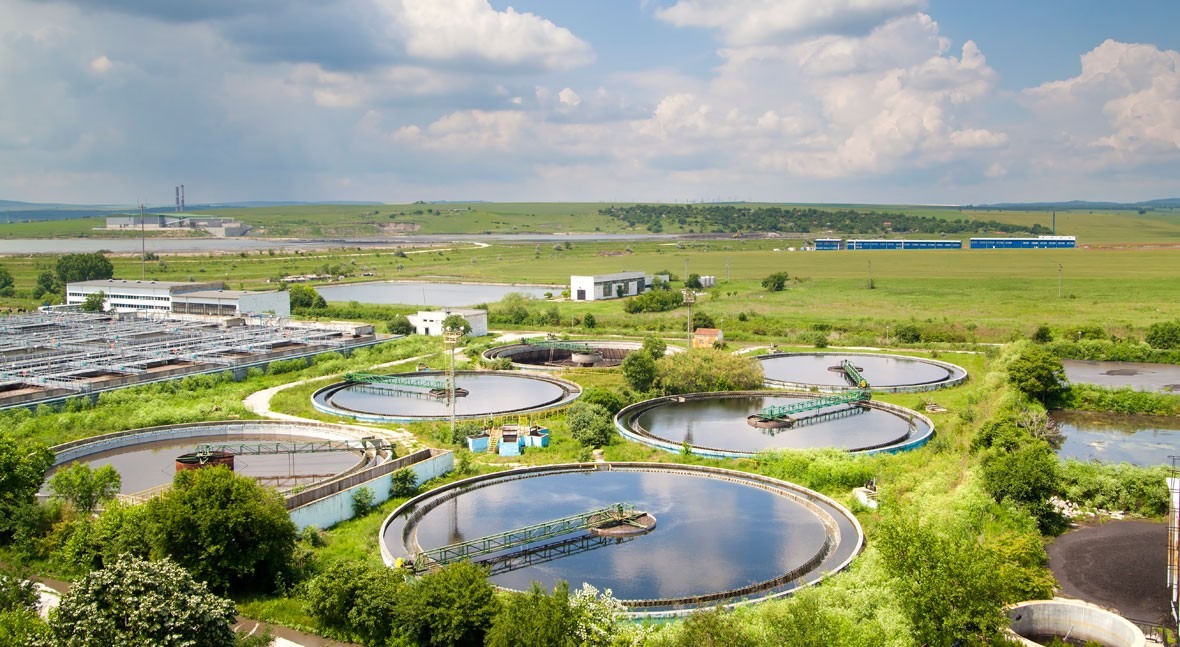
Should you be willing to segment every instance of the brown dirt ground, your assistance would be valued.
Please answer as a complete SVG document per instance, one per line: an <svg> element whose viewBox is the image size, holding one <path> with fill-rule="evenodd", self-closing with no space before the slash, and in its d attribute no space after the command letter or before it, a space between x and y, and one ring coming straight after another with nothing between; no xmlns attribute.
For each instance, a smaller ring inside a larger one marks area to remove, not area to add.
<svg viewBox="0 0 1180 647"><path fill-rule="evenodd" d="M1165 623L1170 616L1167 585L1167 525L1162 522L1136 521L1111 521L1106 523L1086 524L1059 537L1047 546L1051 569L1064 596L1083 600L1115 610L1128 619Z"/></svg>

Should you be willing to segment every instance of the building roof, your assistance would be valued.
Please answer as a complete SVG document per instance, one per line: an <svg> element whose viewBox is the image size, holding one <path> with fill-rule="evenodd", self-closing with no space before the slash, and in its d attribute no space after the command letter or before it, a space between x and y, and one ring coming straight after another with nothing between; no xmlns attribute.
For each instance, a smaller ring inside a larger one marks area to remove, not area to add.
<svg viewBox="0 0 1180 647"><path fill-rule="evenodd" d="M694 334L704 336L716 336L721 334L721 330L714 328L697 328L694 332Z"/></svg>
<svg viewBox="0 0 1180 647"><path fill-rule="evenodd" d="M626 271L609 274L593 275L571 275L571 279L578 277L578 278L589 277L598 282L603 281L622 280L638 278L645 278L646 274L642 271Z"/></svg>
<svg viewBox="0 0 1180 647"><path fill-rule="evenodd" d="M199 290L175 295L175 297L180 299L192 297L201 298L238 298L245 295L264 294L277 293L277 290L261 291L225 290Z"/></svg>
<svg viewBox="0 0 1180 647"><path fill-rule="evenodd" d="M487 311L483 309L463 308L442 308L435 310L427 310L419 311L417 315L432 314L437 313L446 315L455 314L466 316L487 314Z"/></svg>
<svg viewBox="0 0 1180 647"><path fill-rule="evenodd" d="M143 280L109 279L100 279L98 280L93 280L73 282L68 283L68 286L89 287L145 287L170 288L189 286L196 286L203 285L198 283L167 281Z"/></svg>

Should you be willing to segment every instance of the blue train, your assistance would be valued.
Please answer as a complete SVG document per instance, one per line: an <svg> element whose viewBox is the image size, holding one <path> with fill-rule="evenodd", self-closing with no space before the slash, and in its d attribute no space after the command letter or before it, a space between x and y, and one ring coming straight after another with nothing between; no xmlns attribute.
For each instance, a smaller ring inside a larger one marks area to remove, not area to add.
<svg viewBox="0 0 1180 647"><path fill-rule="evenodd" d="M963 240L927 239L860 239L816 238L814 249L820 251L845 250L911 250L934 249L963 249ZM969 249L1022 249L1045 248L1076 248L1076 239L1072 236L1039 236L1034 238L1017 238L1013 237L991 238L970 238Z"/></svg>
<svg viewBox="0 0 1180 647"><path fill-rule="evenodd" d="M1076 240L1074 236L1039 236L1035 238L973 238L969 239L970 249L1008 249L1053 248L1076 248Z"/></svg>

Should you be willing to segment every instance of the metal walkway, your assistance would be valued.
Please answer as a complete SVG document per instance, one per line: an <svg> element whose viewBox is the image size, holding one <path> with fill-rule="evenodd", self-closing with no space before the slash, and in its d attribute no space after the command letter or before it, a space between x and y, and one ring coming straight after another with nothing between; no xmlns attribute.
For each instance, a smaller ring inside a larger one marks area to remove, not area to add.
<svg viewBox="0 0 1180 647"><path fill-rule="evenodd" d="M802 413L842 405L850 405L871 400L872 395L869 384L852 363L847 360L842 360L841 365L845 378L858 389L851 391L834 395L815 398L811 398L787 405L773 405L763 408L758 415L762 418L768 420L775 420L789 418L794 414Z"/></svg>
<svg viewBox="0 0 1180 647"><path fill-rule="evenodd" d="M413 556L413 567L416 572L424 572L438 565L444 565L480 556L523 547L535 542L547 540L580 531L623 523L631 523L646 514L628 503L617 503L605 507L496 534L420 552Z"/></svg>
<svg viewBox="0 0 1180 647"><path fill-rule="evenodd" d="M395 446L386 440L374 438L366 438L354 440L294 441L288 442L253 442L210 444L201 444L196 447L194 454L201 458L208 458L217 453L227 453L235 455L263 455L292 454L355 451L395 452Z"/></svg>
<svg viewBox="0 0 1180 647"><path fill-rule="evenodd" d="M592 346L585 344L541 338L528 338L521 340L527 345L543 348L567 350L573 352L590 353L596 351Z"/></svg>
<svg viewBox="0 0 1180 647"><path fill-rule="evenodd" d="M371 384L381 384L414 387L430 390L447 390L446 382L402 375L385 375L365 373L355 373L351 372L345 374L344 379L349 382Z"/></svg>

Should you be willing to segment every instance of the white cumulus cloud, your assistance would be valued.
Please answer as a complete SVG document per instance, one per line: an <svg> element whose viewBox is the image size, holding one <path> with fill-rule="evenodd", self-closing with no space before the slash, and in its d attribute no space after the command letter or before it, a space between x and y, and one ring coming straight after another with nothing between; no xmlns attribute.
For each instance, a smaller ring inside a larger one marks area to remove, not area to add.
<svg viewBox="0 0 1180 647"><path fill-rule="evenodd" d="M550 70L564 70L588 63L594 58L590 46L568 30L534 14L517 12L510 7L503 11L497 11L485 0L386 0L388 9L399 26L399 31L406 51L410 56L427 61L478 61L492 66L538 68Z"/></svg>
<svg viewBox="0 0 1180 647"><path fill-rule="evenodd" d="M747 45L767 43L784 37L820 33L844 33L865 31L892 17L914 13L926 3L920 0L679 0L671 6L657 11L658 17L674 25L682 27L704 27L718 30L726 42L732 45Z"/></svg>

